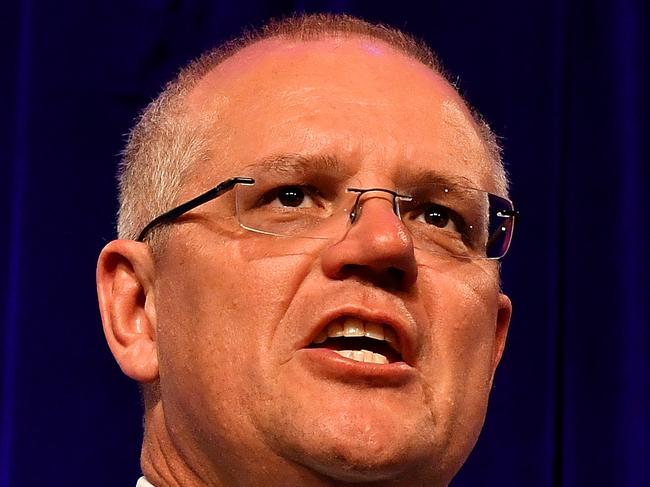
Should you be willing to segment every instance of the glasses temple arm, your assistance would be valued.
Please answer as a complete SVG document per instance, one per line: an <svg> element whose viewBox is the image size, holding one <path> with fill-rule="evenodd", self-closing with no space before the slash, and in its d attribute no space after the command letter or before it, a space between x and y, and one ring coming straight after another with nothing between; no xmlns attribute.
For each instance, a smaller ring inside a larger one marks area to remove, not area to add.
<svg viewBox="0 0 650 487"><path fill-rule="evenodd" d="M145 226L137 237L136 241L142 242L149 232L154 228L158 226L172 221L184 214L200 205L212 200L231 190L238 184L252 184L255 182L253 178L235 177L222 182L215 187L184 203L171 209L155 218Z"/></svg>

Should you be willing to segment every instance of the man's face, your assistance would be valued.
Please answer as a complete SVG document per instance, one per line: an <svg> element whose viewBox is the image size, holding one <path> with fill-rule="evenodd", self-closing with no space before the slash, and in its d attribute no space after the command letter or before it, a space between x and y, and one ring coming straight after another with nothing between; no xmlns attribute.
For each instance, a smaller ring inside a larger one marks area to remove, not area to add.
<svg viewBox="0 0 650 487"><path fill-rule="evenodd" d="M366 199L358 222L329 241L276 237L248 232L233 224L233 193L198 208L175 226L157 264L156 303L162 408L178 449L197 461L197 469L237 472L261 464L272 478L277 470L297 476L305 486L328 477L344 480L385 480L398 477L407 485L447 483L466 458L481 428L493 374L501 352L510 315L510 301L500 293L496 262L429 255L413 247L411 239L384 196ZM441 77L378 41L329 39L308 42L264 41L243 50L209 73L192 92L188 104L197 119L212 118L211 161L194 169L178 201L190 198L228 177L249 175L250 165L273 158L302 156L306 162L323 157L337 162L329 169L336 186L399 190L424 171L464 179L473 187L496 192L493 165L461 99ZM392 329L400 339L398 362L382 366L353 361L330 350L308 346L332 321L352 318Z"/></svg>

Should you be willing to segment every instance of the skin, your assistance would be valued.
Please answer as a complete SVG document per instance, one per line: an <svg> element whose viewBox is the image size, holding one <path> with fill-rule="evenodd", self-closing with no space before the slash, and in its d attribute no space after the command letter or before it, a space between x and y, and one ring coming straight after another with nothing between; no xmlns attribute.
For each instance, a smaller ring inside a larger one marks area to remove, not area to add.
<svg viewBox="0 0 650 487"><path fill-rule="evenodd" d="M482 426L493 376L503 350L511 313L511 301L500 291L497 263L427 255L414 249L412 239L383 196L366 200L360 220L339 240L281 240L240 230L232 223L232 205L226 197L199 208L170 228L169 238L155 259L147 244L121 240L110 242L100 254L97 275L100 306L108 344L125 374L148 385L142 465L144 473L154 485L277 485L326 486L355 484L403 486L447 485L470 453ZM466 107L454 89L437 74L377 40L330 38L306 42L271 39L249 46L207 74L188 97L187 109L197 120L214 119L211 160L192 171L178 202L192 197L228 177L243 175L249 163L282 153L336 156L350 181L363 187L396 188L421 169L463 177L475 187L496 192L494 167ZM402 323L411 347L407 377L397 382L363 377L356 371L322 369L301 350L322 321L343 308L349 314L383 313Z"/></svg>

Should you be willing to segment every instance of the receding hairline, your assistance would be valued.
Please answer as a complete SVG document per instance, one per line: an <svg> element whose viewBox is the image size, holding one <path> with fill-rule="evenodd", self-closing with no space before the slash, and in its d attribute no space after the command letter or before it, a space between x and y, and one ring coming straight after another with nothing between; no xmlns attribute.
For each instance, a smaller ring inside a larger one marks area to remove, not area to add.
<svg viewBox="0 0 650 487"><path fill-rule="evenodd" d="M302 74L313 70L301 67L302 60L317 58L318 64L324 64L334 59L337 66L342 62L342 57L355 56L383 58L387 55L398 57L415 69L433 76L451 92L465 109L469 107L442 73L428 66L392 45L382 40L366 36L350 35L344 36L323 34L320 38L304 40L280 36L265 38L243 47L209 68L201 71L200 76L194 76L191 88L186 96L187 108L195 108L200 112L203 107L200 101L194 107L192 103L198 93L203 92L209 97L213 97L223 89L229 92L230 87L236 87L249 76L254 75L269 67L274 73L281 66L288 66L289 71L293 67ZM468 109L466 113L470 119L474 116ZM352 46L351 50L347 51L347 46ZM273 87L272 82L267 85ZM381 65L384 61L378 61Z"/></svg>
<svg viewBox="0 0 650 487"><path fill-rule="evenodd" d="M460 93L436 55L423 40L382 23L375 24L347 15L313 14L272 20L261 29L248 31L239 37L203 54L184 68L176 79L179 84L184 85L183 93L187 95L210 73L223 63L250 47L269 41L311 42L332 39L357 39L381 43L397 53L405 56L427 68L440 77L458 97L478 135L483 142L488 155L493 161L498 174L495 182L499 192L507 197L509 190L509 183L502 157L502 150L498 139L480 112L473 107Z"/></svg>
<svg viewBox="0 0 650 487"><path fill-rule="evenodd" d="M327 14L313 14L271 20L260 29L247 31L240 36L204 53L181 70L176 80L180 84L187 83L193 85L209 72L226 60L248 47L261 42L273 39L309 42L330 38L357 38L380 41L437 72L446 78L441 65L434 53L423 41L384 24L376 24L344 14L337 15Z"/></svg>
<svg viewBox="0 0 650 487"><path fill-rule="evenodd" d="M508 182L501 156L501 148L497 138L481 114L471 106L458 90L434 55L425 45L416 44L424 50L414 52L366 32L346 31L324 31L317 34L303 36L281 33L266 37L256 37L244 42L237 40L235 47L227 47L225 55L219 48L215 54L208 52L186 67L184 71L188 78L184 88L183 105L189 110L187 103L194 96L195 92L207 78L214 75L218 79L225 72L214 72L227 63L233 62L233 71L238 71L237 63L269 58L269 51L277 50L277 44L289 44L317 42L332 40L353 41L359 40L371 44L378 44L395 54L402 56L438 77L441 83L445 84L454 95L459 107L472 126L482 143L488 157L494 162L496 170L496 190L504 196L508 196ZM183 82L183 72L178 78L179 82ZM205 114L205 109L197 112ZM412 37L410 41L417 42ZM237 59L243 55L243 59Z"/></svg>
<svg viewBox="0 0 650 487"><path fill-rule="evenodd" d="M232 62L233 73L225 75L235 78L242 73L237 64L250 61L254 64L261 59L272 60L272 56L279 50L284 50L282 44L286 44L289 48L288 52L292 52L293 45L300 43L306 44L332 40L353 41L360 41L364 43L379 45L394 54L404 57L406 61L420 66L434 75L449 88L449 93L453 93L455 106L460 109L480 140L488 158L494 163L495 171L495 191L503 196L508 196L508 182L501 156L501 150L498 140L480 113L474 109L458 91L456 87L449 79L444 70L433 54L424 59L389 42L382 38L378 38L366 33L340 31L332 32L327 31L307 37L301 37L293 35L278 34L270 37L262 37L241 45L236 49L229 51L227 56L219 57L218 62L206 64L201 59L197 60L198 69L194 73L192 88L188 90L186 100L193 97L193 92L206 78L214 75L216 80L224 74L223 70L215 72L226 63ZM212 82L208 82L205 90L210 90ZM188 69L194 69L191 65ZM359 45L363 48L368 46Z"/></svg>

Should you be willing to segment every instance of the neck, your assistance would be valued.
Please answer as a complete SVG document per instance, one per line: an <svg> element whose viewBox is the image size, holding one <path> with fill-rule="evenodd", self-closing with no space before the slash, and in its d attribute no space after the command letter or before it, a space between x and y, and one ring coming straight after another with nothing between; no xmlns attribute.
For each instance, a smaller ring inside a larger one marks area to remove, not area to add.
<svg viewBox="0 0 650 487"><path fill-rule="evenodd" d="M175 443L166 426L162 404L159 402L145 412L145 428L143 444L141 455L141 469L147 480L157 487L173 487L210 485L192 468L191 463L185 456Z"/></svg>

